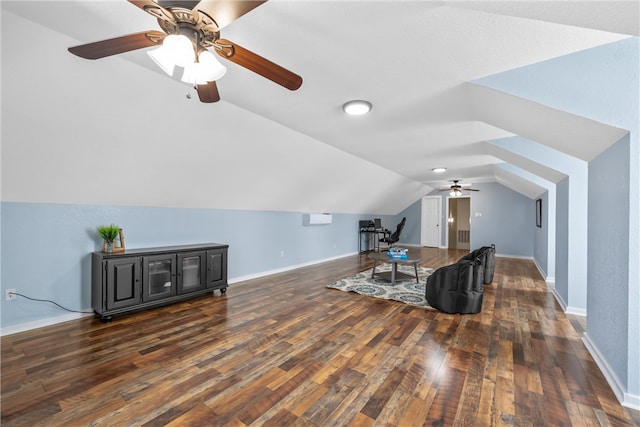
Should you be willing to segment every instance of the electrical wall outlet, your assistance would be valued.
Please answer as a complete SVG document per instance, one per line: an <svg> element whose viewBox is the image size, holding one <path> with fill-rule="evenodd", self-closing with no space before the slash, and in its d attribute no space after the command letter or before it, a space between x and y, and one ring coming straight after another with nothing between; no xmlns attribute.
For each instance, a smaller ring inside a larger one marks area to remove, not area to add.
<svg viewBox="0 0 640 427"><path fill-rule="evenodd" d="M5 300L8 301L15 300L16 298L16 294L15 296L16 290L17 289L6 289L5 294Z"/></svg>

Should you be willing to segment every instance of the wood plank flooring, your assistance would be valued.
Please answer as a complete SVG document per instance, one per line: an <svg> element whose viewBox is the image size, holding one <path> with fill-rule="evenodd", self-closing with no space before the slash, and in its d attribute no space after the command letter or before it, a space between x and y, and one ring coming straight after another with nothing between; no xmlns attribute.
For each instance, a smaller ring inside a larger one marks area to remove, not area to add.
<svg viewBox="0 0 640 427"><path fill-rule="evenodd" d="M557 305L531 260L497 258L494 283L485 287L482 314L453 315L326 288L326 284L372 266L364 254L231 285L226 295L207 296L188 302L117 318L109 324L90 317L1 338L1 422L3 426L386 426L634 426L633 414L620 405L570 322ZM456 261L465 252L423 248L423 267L438 267Z"/></svg>

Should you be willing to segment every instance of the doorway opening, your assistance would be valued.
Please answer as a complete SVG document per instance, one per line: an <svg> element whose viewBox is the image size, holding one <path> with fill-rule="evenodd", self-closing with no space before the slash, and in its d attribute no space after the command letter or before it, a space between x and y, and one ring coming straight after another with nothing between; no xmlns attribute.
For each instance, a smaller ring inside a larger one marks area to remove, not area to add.
<svg viewBox="0 0 640 427"><path fill-rule="evenodd" d="M470 250L471 216L470 201L470 197L450 197L448 200L448 209L447 220L448 248L453 249L461 249Z"/></svg>

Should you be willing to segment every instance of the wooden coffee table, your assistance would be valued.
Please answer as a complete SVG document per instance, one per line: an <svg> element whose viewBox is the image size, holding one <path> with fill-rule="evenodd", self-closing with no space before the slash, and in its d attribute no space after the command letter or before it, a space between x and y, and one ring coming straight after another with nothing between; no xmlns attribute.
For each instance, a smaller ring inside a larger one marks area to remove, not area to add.
<svg viewBox="0 0 640 427"><path fill-rule="evenodd" d="M369 253L368 258L374 260L374 265L372 271L372 279L377 276L391 282L391 284L395 284L396 279L404 279L415 278L417 284L419 281L417 267L417 263L422 261L419 255L414 252L408 251L407 258L397 258L391 257L385 252L375 252ZM400 264L413 264L415 273L415 276L413 276L397 270L397 265ZM391 271L383 272L376 272L376 267L380 263L391 263L392 267Z"/></svg>

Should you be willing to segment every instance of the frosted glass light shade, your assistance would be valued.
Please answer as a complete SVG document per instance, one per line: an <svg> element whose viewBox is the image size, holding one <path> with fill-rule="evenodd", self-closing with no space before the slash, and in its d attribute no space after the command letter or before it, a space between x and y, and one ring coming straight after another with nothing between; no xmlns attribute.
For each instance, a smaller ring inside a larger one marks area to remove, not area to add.
<svg viewBox="0 0 640 427"><path fill-rule="evenodd" d="M175 66L175 62L170 53L163 45L158 48L146 52L154 62L164 71L172 77Z"/></svg>
<svg viewBox="0 0 640 427"><path fill-rule="evenodd" d="M219 79L224 76L226 72L226 68L217 60L214 54L209 51L204 50L198 55L199 62L203 67L203 72L207 81L214 81Z"/></svg>
<svg viewBox="0 0 640 427"><path fill-rule="evenodd" d="M226 72L226 68L221 64L217 60L211 52L204 50L199 55L199 63L191 63L185 66L183 75L181 80L186 83L193 84L203 84L220 79Z"/></svg>
<svg viewBox="0 0 640 427"><path fill-rule="evenodd" d="M195 55L194 48L189 38L183 35L168 35L163 42L163 48L167 50L173 59L176 66L184 67L188 64L193 63L195 59Z"/></svg>

